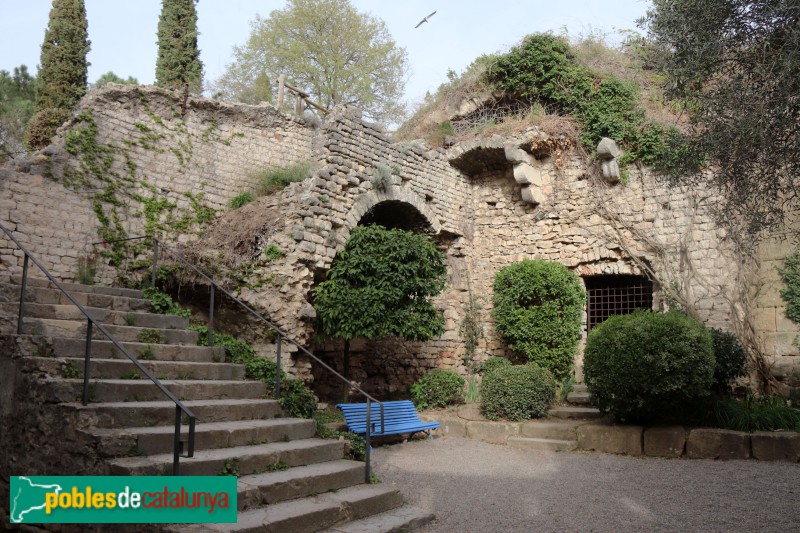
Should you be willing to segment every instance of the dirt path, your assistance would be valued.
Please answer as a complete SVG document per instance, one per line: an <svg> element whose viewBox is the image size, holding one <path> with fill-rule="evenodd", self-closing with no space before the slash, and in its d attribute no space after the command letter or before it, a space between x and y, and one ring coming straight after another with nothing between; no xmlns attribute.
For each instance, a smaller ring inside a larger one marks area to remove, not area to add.
<svg viewBox="0 0 800 533"><path fill-rule="evenodd" d="M383 482L399 487L409 502L437 514L437 520L425 528L424 532L578 532L674 531L733 532L786 532L800 530L800 464L745 461L672 460L574 452L566 453L521 451L503 446L456 438L441 438L431 441L419 441L375 449L375 470Z"/></svg>

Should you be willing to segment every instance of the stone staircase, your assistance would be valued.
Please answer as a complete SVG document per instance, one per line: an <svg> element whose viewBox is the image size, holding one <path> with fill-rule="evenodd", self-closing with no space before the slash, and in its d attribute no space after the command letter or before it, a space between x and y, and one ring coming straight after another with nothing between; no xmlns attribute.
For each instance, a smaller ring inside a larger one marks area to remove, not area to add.
<svg viewBox="0 0 800 533"><path fill-rule="evenodd" d="M508 436L508 445L516 448L533 450L570 451L577 449L578 445L577 431L580 426L590 421L604 418L599 410L591 406L591 398L586 386L578 383L567 396L567 403L570 405L553 407L548 412L548 419L540 421L531 421L521 427L521 436Z"/></svg>
<svg viewBox="0 0 800 533"><path fill-rule="evenodd" d="M434 518L428 512L405 505L401 493L383 484L364 484L364 463L343 459L344 442L315 438L315 421L284 417L277 401L266 398L266 385L261 382L244 380L244 366L224 362L223 348L197 346L198 332L188 330L187 318L154 314L138 290L66 284L65 288L134 355L197 415L195 457L181 459L181 475L217 475L223 472L238 474L238 523L179 527L175 531L279 531L290 532L339 531L410 531ZM0 273L0 332L24 353L5 354L35 370L50 399L78 425L73 429L97 456L93 474L126 475L161 475L171 473L175 407L110 341L93 340L89 405L80 404L87 320L74 305L45 279L28 278L23 335L15 335L19 293L19 278Z"/></svg>

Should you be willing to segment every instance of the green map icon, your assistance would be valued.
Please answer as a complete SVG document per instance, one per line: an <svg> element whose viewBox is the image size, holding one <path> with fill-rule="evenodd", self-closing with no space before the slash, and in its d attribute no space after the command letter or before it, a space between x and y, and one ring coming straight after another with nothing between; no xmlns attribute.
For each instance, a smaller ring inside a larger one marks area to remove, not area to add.
<svg viewBox="0 0 800 533"><path fill-rule="evenodd" d="M10 507L10 519L11 523L39 523L45 515L45 494L54 492L58 494L63 490L61 486L56 484L47 485L34 483L30 478L20 476L11 478Z"/></svg>

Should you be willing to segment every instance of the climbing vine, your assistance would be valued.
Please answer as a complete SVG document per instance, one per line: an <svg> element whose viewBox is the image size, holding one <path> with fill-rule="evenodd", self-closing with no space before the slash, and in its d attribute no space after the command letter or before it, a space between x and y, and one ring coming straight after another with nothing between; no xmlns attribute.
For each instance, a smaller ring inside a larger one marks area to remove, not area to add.
<svg viewBox="0 0 800 533"><path fill-rule="evenodd" d="M117 144L100 142L98 138L98 126L91 112L86 109L74 119L73 126L64 136L65 150L75 158L75 162L65 167L62 178L64 185L74 190L88 192L91 196L92 208L99 223L98 235L105 245L100 252L113 266L119 266L125 258L144 252L146 244L142 241L124 241L129 238L122 214L129 209L132 216L142 218L145 234L163 236L188 231L192 226L212 222L217 214L213 209L204 204L204 192L184 192L185 204L180 206L180 201L170 197L150 182L135 161L134 152L148 151L157 154L172 153L182 173L191 165L194 150L192 136L199 137L205 142L220 142L229 146L232 139L244 136L238 131L225 138L218 133L218 126L215 119L199 136L190 132L184 119L175 107L171 106L175 120L168 123L152 109L146 95L140 92L139 101L148 120L134 122L135 132ZM134 205L139 209L131 210Z"/></svg>

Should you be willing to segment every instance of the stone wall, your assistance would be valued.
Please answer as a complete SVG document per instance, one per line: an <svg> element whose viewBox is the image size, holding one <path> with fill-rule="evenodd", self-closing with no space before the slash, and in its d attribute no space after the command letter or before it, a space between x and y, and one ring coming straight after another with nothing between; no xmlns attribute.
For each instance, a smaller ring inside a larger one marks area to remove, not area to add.
<svg viewBox="0 0 800 533"><path fill-rule="evenodd" d="M446 368L467 374L463 359L465 349L458 332L470 291L479 299L485 336L476 355L479 361L494 355L511 356L495 332L492 318L492 283L497 270L521 259L543 259L560 262L581 276L608 274L648 275L657 278L654 308L666 309L668 298L664 286L685 299L692 313L710 326L735 331L733 310L739 294L736 246L724 229L715 226L710 210L714 198L693 189L680 189L660 182L647 170L632 169L628 183L610 185L596 175L595 168L575 151L564 152L559 158L544 156L532 163L542 178L534 193L538 204L525 200L511 161L505 158L503 144L525 145L525 139L470 141L467 150L457 147L446 154L438 155L461 169L459 180L468 184L467 198L461 210L464 222L457 246L448 247L448 288L436 302L446 317L446 332L432 342L364 342L353 347L351 369L354 380L371 391L390 394L402 392L422 374L434 368ZM327 343L318 349L334 367L339 365L341 344ZM316 376L322 393L338 389L321 371ZM582 362L579 354L576 367L580 380Z"/></svg>
<svg viewBox="0 0 800 533"><path fill-rule="evenodd" d="M110 85L89 93L81 102L70 121L62 127L52 145L32 157L12 161L0 177L0 218L20 229L19 237L62 279L74 280L78 256L90 251L90 243L100 241L102 225L94 209L99 205L113 230L119 217L119 237L142 235L160 223L162 235L171 240L190 241L199 229L200 209L224 212L230 199L254 187L258 172L310 161L315 126L303 119L283 114L271 106L246 106L190 97L184 102L179 94L152 87ZM18 269L22 261L8 251L5 241L0 241L0 269ZM153 210L154 203L163 200L169 203Z"/></svg>
<svg viewBox="0 0 800 533"><path fill-rule="evenodd" d="M777 232L759 244L758 251L760 274L758 283L754 283L751 288L754 294L754 315L756 331L764 354L771 365L773 375L782 383L792 389L800 389L800 349L797 342L800 331L800 327L785 316L786 304L779 294L784 285L778 271L784 264L784 260L793 254L798 245L796 234L790 231Z"/></svg>
<svg viewBox="0 0 800 533"><path fill-rule="evenodd" d="M526 257L559 261L582 276L609 274L641 274L655 280L655 308L679 305L709 325L742 333L751 312L748 296L754 277L744 272L751 266L737 241L738 235L715 224L711 215L714 197L699 188L679 188L662 182L645 169L631 168L628 182L614 184L567 139L550 137L534 127L509 137L476 137L448 149L429 150L423 143L394 143L382 129L363 122L358 110L337 108L317 127L267 106L234 105L174 94L153 88L113 86L90 94L53 144L32 160L18 161L3 173L2 219L12 223L62 278L72 279L78 257L99 232L95 199L112 184L123 201L118 213L125 234L136 235L158 224L170 240L191 243L194 257L213 267L223 247L231 251L221 275L245 302L252 305L303 345L312 344L315 314L311 293L349 237L351 229L383 207L417 218L447 254L449 288L435 301L447 320L443 336L427 343L361 342L354 344L353 379L378 393L401 392L424 372L437 367L466 372L458 330L470 292L479 298L485 335L477 356L510 355L495 334L491 318L491 283L498 269ZM253 171L310 160L312 177L233 212L225 207L229 199L253 186ZM759 302L759 327L773 332L763 342L782 346L780 355L795 355L784 342L794 330L778 318L780 302L766 297ZM295 349L287 345L286 369L302 379L315 380L321 392L335 385ZM219 220L201 231L194 217L200 207L214 210ZM337 367L340 347L334 342L318 345L318 353ZM0 268L18 268L21 260L0 242ZM769 263L779 259L766 248L762 257L766 277L775 273ZM169 200L171 207L147 212L161 197ZM275 346L261 342L261 352L269 356ZM265 253L271 246L280 250L280 258Z"/></svg>

